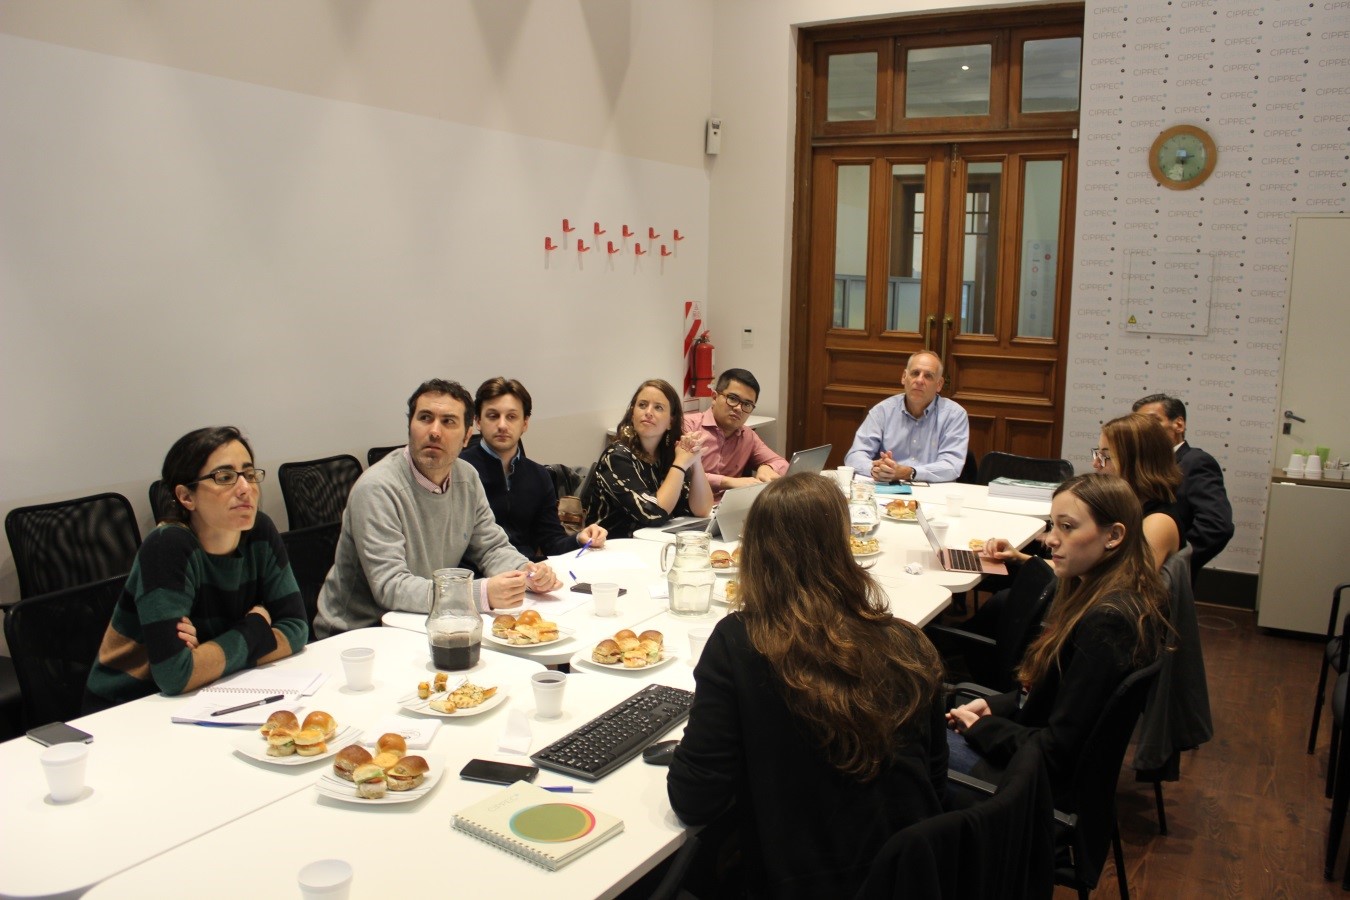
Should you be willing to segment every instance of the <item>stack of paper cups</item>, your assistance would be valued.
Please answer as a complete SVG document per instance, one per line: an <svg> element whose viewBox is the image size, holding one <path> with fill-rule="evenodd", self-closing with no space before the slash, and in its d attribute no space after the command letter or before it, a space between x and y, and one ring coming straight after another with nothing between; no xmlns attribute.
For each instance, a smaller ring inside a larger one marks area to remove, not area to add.
<svg viewBox="0 0 1350 900"><path fill-rule="evenodd" d="M1322 460L1319 454L1308 454L1306 465L1306 475L1310 478L1322 478Z"/></svg>

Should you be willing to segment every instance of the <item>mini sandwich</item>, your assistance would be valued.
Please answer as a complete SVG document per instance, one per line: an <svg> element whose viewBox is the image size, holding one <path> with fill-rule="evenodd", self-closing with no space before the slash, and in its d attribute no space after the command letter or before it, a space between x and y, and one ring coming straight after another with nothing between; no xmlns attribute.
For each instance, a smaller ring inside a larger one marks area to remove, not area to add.
<svg viewBox="0 0 1350 900"><path fill-rule="evenodd" d="M260 730L263 737L267 739L276 729L282 728L297 732L300 728L300 724L294 713L288 710L279 710L271 714Z"/></svg>
<svg viewBox="0 0 1350 900"><path fill-rule="evenodd" d="M495 617L492 624L492 634L497 637L501 638L505 638L507 633L514 628L517 622L516 618L509 614L502 614Z"/></svg>
<svg viewBox="0 0 1350 900"><path fill-rule="evenodd" d="M401 758L407 751L407 746L405 738L401 735L396 733L385 733L379 737L376 743L377 752L396 752Z"/></svg>
<svg viewBox="0 0 1350 900"><path fill-rule="evenodd" d="M981 553L984 551L986 542L983 539L973 538L968 543L971 550L977 553Z"/></svg>
<svg viewBox="0 0 1350 900"><path fill-rule="evenodd" d="M386 769L390 768L398 762L402 755L392 751L383 751L376 754L372 761L374 765L378 766L382 769Z"/></svg>
<svg viewBox="0 0 1350 900"><path fill-rule="evenodd" d="M353 782L353 774L357 768L371 762L372 756L366 749L358 744L353 744L340 751L334 758L334 773L337 777Z"/></svg>
<svg viewBox="0 0 1350 900"><path fill-rule="evenodd" d="M301 756L317 756L326 753L328 748L325 742L323 733L318 728L304 728L294 736L295 752Z"/></svg>
<svg viewBox="0 0 1350 900"><path fill-rule="evenodd" d="M337 727L334 718L327 712L317 710L307 715L302 725L302 729L314 728L319 730L324 740L332 739L336 735Z"/></svg>
<svg viewBox="0 0 1350 900"><path fill-rule="evenodd" d="M555 622L541 621L536 623L522 624L518 621L515 631L529 639L530 643L545 643L554 641L558 639L558 626Z"/></svg>
<svg viewBox="0 0 1350 900"><path fill-rule="evenodd" d="M733 565L739 568L741 556L741 549L739 545L732 551Z"/></svg>
<svg viewBox="0 0 1350 900"><path fill-rule="evenodd" d="M622 651L627 652L638 648L639 642L635 635L630 631L620 632L615 638L615 643L619 646Z"/></svg>
<svg viewBox="0 0 1350 900"><path fill-rule="evenodd" d="M289 729L283 728L276 728L267 738L268 744L267 755L277 757L294 755L296 751L295 733Z"/></svg>
<svg viewBox="0 0 1350 900"><path fill-rule="evenodd" d="M387 770L385 774L388 790L397 792L411 790L421 785L430 768L424 757L416 756L408 756L403 758L395 765Z"/></svg>
<svg viewBox="0 0 1350 900"><path fill-rule="evenodd" d="M417 691L419 699L428 699L431 693L431 687L430 683L426 681L421 681L418 685Z"/></svg>
<svg viewBox="0 0 1350 900"><path fill-rule="evenodd" d="M730 580L725 586L725 596L728 603L732 603L736 600L739 590L739 586L737 580Z"/></svg>
<svg viewBox="0 0 1350 900"><path fill-rule="evenodd" d="M639 649L646 653L648 664L653 664L660 662L662 649L660 644L651 640L643 640L639 642Z"/></svg>
<svg viewBox="0 0 1350 900"><path fill-rule="evenodd" d="M633 649L625 650L622 655L622 660L624 667L631 668L641 668L649 665L649 661L648 654L639 645Z"/></svg>
<svg viewBox="0 0 1350 900"><path fill-rule="evenodd" d="M733 567L735 563L732 554L725 550L717 550L712 552L710 558L711 566L716 569L724 569Z"/></svg>
<svg viewBox="0 0 1350 900"><path fill-rule="evenodd" d="M538 611L533 609L528 609L521 612L516 618L516 623L517 627L521 625L533 625L542 621L542 617Z"/></svg>
<svg viewBox="0 0 1350 900"><path fill-rule="evenodd" d="M434 688L436 692L442 692L446 690L448 679L448 674L439 671L435 676L434 681Z"/></svg>
<svg viewBox="0 0 1350 900"><path fill-rule="evenodd" d="M652 630L646 630L638 636L639 641L654 641L659 647L663 646L663 635L660 631Z"/></svg>
<svg viewBox="0 0 1350 900"><path fill-rule="evenodd" d="M622 651L616 642L610 639L606 639L599 642L592 651L592 658L594 662L612 666L620 662L622 655Z"/></svg>
<svg viewBox="0 0 1350 900"><path fill-rule="evenodd" d="M373 763L369 763L354 769L353 776L358 796L369 799L378 799L385 796L387 785L385 773L383 769Z"/></svg>

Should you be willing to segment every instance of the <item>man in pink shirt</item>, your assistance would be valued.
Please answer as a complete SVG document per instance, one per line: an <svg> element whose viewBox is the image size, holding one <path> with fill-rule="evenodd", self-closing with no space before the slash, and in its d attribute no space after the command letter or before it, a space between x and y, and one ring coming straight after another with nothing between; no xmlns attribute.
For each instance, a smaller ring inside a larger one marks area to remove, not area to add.
<svg viewBox="0 0 1350 900"><path fill-rule="evenodd" d="M710 408L702 413L684 417L684 433L702 431L705 435L702 463L715 497L719 498L726 490L774 480L787 472L790 463L767 446L753 430L745 427L746 421L755 408L760 384L748 370L733 368L723 372L716 382L714 399Z"/></svg>

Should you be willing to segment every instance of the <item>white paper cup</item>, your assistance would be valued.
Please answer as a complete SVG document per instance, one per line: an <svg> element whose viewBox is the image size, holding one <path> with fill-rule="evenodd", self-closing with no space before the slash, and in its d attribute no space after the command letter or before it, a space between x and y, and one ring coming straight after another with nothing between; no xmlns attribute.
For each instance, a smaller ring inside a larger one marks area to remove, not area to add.
<svg viewBox="0 0 1350 900"><path fill-rule="evenodd" d="M298 881L302 897L306 900L343 900L349 896L353 873L352 865L342 859L323 859L308 863L298 872Z"/></svg>
<svg viewBox="0 0 1350 900"><path fill-rule="evenodd" d="M851 466L843 465L836 468L836 478L840 488L847 497L851 494L851 485L855 474L854 470Z"/></svg>
<svg viewBox="0 0 1350 900"><path fill-rule="evenodd" d="M530 677L535 701L536 717L542 719L558 718L562 713L563 698L567 680L566 672L550 671L536 673Z"/></svg>
<svg viewBox="0 0 1350 900"><path fill-rule="evenodd" d="M373 688L373 673L375 652L373 648L360 647L343 650L340 655L346 680L346 686L353 691L365 691Z"/></svg>
<svg viewBox="0 0 1350 900"><path fill-rule="evenodd" d="M690 649L690 665L695 666L698 662L704 647L714 628L707 626L701 626L690 629L689 633Z"/></svg>
<svg viewBox="0 0 1350 900"><path fill-rule="evenodd" d="M946 495L946 512L948 516L959 517L962 513L963 499L963 495L958 493L950 493Z"/></svg>
<svg viewBox="0 0 1350 900"><path fill-rule="evenodd" d="M58 744L47 748L41 753L41 761L47 781L51 799L58 803L68 803L79 799L84 790L86 764L90 745L80 742Z"/></svg>
<svg viewBox="0 0 1350 900"><path fill-rule="evenodd" d="M1303 470L1306 465L1307 459L1303 454L1293 453L1285 470Z"/></svg>
<svg viewBox="0 0 1350 900"><path fill-rule="evenodd" d="M617 614L617 604L619 592L619 585L615 583L603 582L592 583L592 592L594 603L594 614L603 617L611 617Z"/></svg>
<svg viewBox="0 0 1350 900"><path fill-rule="evenodd" d="M950 525L950 523L941 519L935 519L929 522L929 524L940 542L944 547L947 546L946 539Z"/></svg>

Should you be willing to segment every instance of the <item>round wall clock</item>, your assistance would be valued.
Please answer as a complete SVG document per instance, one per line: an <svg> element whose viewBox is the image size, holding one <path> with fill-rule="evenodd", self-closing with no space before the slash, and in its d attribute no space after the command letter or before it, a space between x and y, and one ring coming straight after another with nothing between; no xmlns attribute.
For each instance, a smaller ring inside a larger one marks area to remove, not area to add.
<svg viewBox="0 0 1350 900"><path fill-rule="evenodd" d="M1183 190L1193 188L1204 182L1214 170L1217 160L1217 151L1214 141L1205 131L1197 127L1186 125L1177 125L1164 130L1153 143L1149 153L1149 163L1153 176L1162 186L1174 190Z"/></svg>

